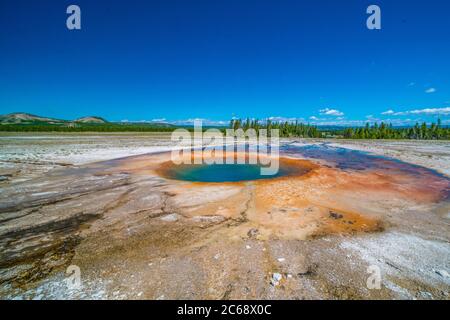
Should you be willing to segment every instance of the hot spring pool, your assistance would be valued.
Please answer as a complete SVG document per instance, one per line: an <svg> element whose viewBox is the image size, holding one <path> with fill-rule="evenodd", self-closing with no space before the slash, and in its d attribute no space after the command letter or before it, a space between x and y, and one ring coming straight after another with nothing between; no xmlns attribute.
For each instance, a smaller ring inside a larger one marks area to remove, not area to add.
<svg viewBox="0 0 450 320"><path fill-rule="evenodd" d="M170 165L162 170L162 175L167 178L171 179L195 182L231 182L248 181L266 179L271 179L285 176L293 174L299 174L308 172L309 168L303 168L286 165L281 164L277 173L273 175L261 175L261 166L253 164L213 164L209 165L205 164L199 165Z"/></svg>

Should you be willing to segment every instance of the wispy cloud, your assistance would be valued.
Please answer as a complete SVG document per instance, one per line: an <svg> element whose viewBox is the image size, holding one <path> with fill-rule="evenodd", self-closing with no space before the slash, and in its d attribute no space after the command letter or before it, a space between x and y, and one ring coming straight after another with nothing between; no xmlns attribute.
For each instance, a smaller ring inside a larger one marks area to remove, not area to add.
<svg viewBox="0 0 450 320"><path fill-rule="evenodd" d="M384 117L378 117L372 114L367 115L362 119L349 119L343 116L345 114L337 110L328 108L320 110L322 116L311 116L306 118L300 117L291 117L273 116L265 118L260 118L261 123L267 120L274 122L290 122L309 123L318 126L363 126L367 123L373 124L382 122L391 123L395 126L404 126L413 125L417 122L427 121L425 117L439 115L445 117L441 122L445 124L450 122L449 116L450 114L450 105L449 107L414 109L403 111L397 111L390 109L381 113ZM181 126L192 126L195 121L202 121L202 126L228 126L231 120L215 120L204 118L192 118L186 119L170 120L163 118L155 118L157 119L136 121L130 120L122 120L122 122L135 123L164 123ZM245 118L234 116L233 119L241 119L245 122Z"/></svg>
<svg viewBox="0 0 450 320"><path fill-rule="evenodd" d="M162 119L144 120L132 120L124 119L119 122L126 123L159 123L168 123L163 117Z"/></svg>
<svg viewBox="0 0 450 320"><path fill-rule="evenodd" d="M366 115L366 117L365 118L369 121L374 122L372 121L378 122L383 120L377 117L372 116L374 115Z"/></svg>
<svg viewBox="0 0 450 320"><path fill-rule="evenodd" d="M419 115L430 115L428 116L435 115L449 115L450 113L450 107L445 107L443 108L428 108L412 110L396 112L392 111L394 110L389 110L382 113L382 115L389 115L400 116L412 114Z"/></svg>
<svg viewBox="0 0 450 320"><path fill-rule="evenodd" d="M319 113L323 115L338 116L343 116L344 114L344 113L336 109L332 109L327 108L319 110Z"/></svg>
<svg viewBox="0 0 450 320"><path fill-rule="evenodd" d="M437 115L441 114L448 115L450 114L450 107L446 107L444 108L428 108L417 110L413 110L408 113L413 114L418 114L433 115Z"/></svg>
<svg viewBox="0 0 450 320"><path fill-rule="evenodd" d="M189 126L194 124L195 121L201 121L203 126L224 126L229 124L229 121L219 120L215 120L199 118L182 119L176 120L168 120L165 118L156 118L158 119L146 120L140 120L136 121L125 119L126 120L122 120L119 122L126 123L162 123L176 125L185 125Z"/></svg>
<svg viewBox="0 0 450 320"><path fill-rule="evenodd" d="M360 120L356 119L356 120L345 119L339 120L335 119L331 119L315 121L309 122L313 125L320 126L349 126L358 127L365 126L367 122L372 125L375 123L381 123L379 122L389 123L395 126L408 126L413 125L417 122L422 122L422 120L415 118L416 119L409 118L405 119L401 118L390 118L386 119L368 118L369 119ZM446 123L444 119L442 123Z"/></svg>
<svg viewBox="0 0 450 320"><path fill-rule="evenodd" d="M297 122L295 121L302 122L306 120L304 118L286 117L274 116L272 116L267 119L273 122Z"/></svg>
<svg viewBox="0 0 450 320"><path fill-rule="evenodd" d="M215 120L199 118L192 118L190 119L176 120L172 121L168 121L168 123L178 125L193 125L195 121L201 121L202 125L205 126L221 126L228 125L230 121L219 120Z"/></svg>
<svg viewBox="0 0 450 320"><path fill-rule="evenodd" d="M427 89L426 88L425 93L433 93L437 91L435 88L432 87Z"/></svg>

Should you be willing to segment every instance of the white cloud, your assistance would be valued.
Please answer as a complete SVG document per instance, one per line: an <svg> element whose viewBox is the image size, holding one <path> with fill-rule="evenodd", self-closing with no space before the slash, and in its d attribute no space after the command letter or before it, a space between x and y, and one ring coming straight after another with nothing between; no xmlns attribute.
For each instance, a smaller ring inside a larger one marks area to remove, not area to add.
<svg viewBox="0 0 450 320"><path fill-rule="evenodd" d="M267 119L273 122L291 122L291 123L296 121L301 122L305 121L305 119L303 118L298 118L290 117L292 118L276 116L274 116L267 118Z"/></svg>
<svg viewBox="0 0 450 320"><path fill-rule="evenodd" d="M411 82L407 85L410 87L415 86L415 82Z"/></svg>
<svg viewBox="0 0 450 320"><path fill-rule="evenodd" d="M413 110L408 112L411 114L418 114L433 115L437 115L441 114L448 115L450 114L450 107L446 107L444 108L428 108L417 110Z"/></svg>
<svg viewBox="0 0 450 320"><path fill-rule="evenodd" d="M216 120L197 118L186 119L174 120L168 120L165 118L156 118L158 119L146 120L137 120L137 121L125 119L120 121L123 123L162 123L176 125L185 125L187 126L194 125L194 121L201 121L203 126L226 126L229 124L229 120L225 121L221 120Z"/></svg>
<svg viewBox="0 0 450 320"><path fill-rule="evenodd" d="M319 110L320 114L325 115L338 116L342 116L345 114L339 110L326 108L324 109Z"/></svg>
<svg viewBox="0 0 450 320"><path fill-rule="evenodd" d="M311 124L318 126L350 126L359 127L364 126L368 123L371 124L383 122L392 124L394 126L404 126L413 125L417 122L422 122L422 119L404 119L396 118L380 119L370 118L372 119L360 120L351 120L345 119L341 120L333 119L329 119L317 121L312 121ZM443 122L444 123L445 119Z"/></svg>
<svg viewBox="0 0 450 320"><path fill-rule="evenodd" d="M166 118L158 118L160 119L156 118L158 119L152 119L151 122L165 122L166 120Z"/></svg>
<svg viewBox="0 0 450 320"><path fill-rule="evenodd" d="M264 118L260 118L260 122L264 122L267 120L274 122L291 122L308 123L319 126L364 126L367 122L372 124L376 122L380 123L382 121L386 123L392 123L394 126L413 125L417 122L421 122L427 119L420 116L433 116L438 115L443 116L442 123L448 123L450 119L446 119L450 114L450 105L449 107L414 109L403 111L397 111L390 109L381 113L384 117L378 117L372 114L366 115L364 119L348 119L348 117L343 117L344 113L337 110L328 108L320 110L322 116L311 116L307 118L302 118L275 116ZM195 120L201 120L203 126L228 126L231 120L214 120L203 118L196 118L173 120L168 120L164 118L140 121L141 122L150 123L159 122L176 125L182 125L189 126L193 125ZM120 122L135 123L139 121L133 121L125 119ZM241 118L244 122L247 118ZM404 116L397 118L395 116ZM237 119L237 117L232 118Z"/></svg>
<svg viewBox="0 0 450 320"><path fill-rule="evenodd" d="M426 90L425 89L425 93L433 93L437 91L435 88L430 88Z"/></svg>
<svg viewBox="0 0 450 320"><path fill-rule="evenodd" d="M204 126L224 126L229 124L229 121L217 120L206 119L200 118L192 118L190 119L178 120L172 121L168 121L168 123L178 125L193 125L195 121L201 121L203 127Z"/></svg>
<svg viewBox="0 0 450 320"><path fill-rule="evenodd" d="M375 122L377 121L381 121L383 120L377 117L372 116L374 115L367 115L366 118L367 120L372 122L375 121Z"/></svg>
<svg viewBox="0 0 450 320"><path fill-rule="evenodd" d="M411 114L422 115L449 115L450 113L450 107L446 107L442 108L428 108L412 110L397 112L392 111L394 110L389 110L382 113L384 115L390 115L399 116Z"/></svg>

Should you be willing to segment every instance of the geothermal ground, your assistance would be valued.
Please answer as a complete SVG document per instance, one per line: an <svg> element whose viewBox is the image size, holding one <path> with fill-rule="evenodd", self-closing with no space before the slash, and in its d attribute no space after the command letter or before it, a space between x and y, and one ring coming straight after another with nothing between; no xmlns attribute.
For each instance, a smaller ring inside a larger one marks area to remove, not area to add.
<svg viewBox="0 0 450 320"><path fill-rule="evenodd" d="M174 180L165 174L170 166L170 150L175 147L168 134L1 134L0 142L0 298L9 299L277 299L449 299L450 277L450 146L449 142L413 141L284 140L280 152L281 162L299 168L298 174L266 180L225 183L204 183ZM80 270L81 286L73 286L72 276L67 270ZM378 289L372 280L379 270L381 281Z"/></svg>

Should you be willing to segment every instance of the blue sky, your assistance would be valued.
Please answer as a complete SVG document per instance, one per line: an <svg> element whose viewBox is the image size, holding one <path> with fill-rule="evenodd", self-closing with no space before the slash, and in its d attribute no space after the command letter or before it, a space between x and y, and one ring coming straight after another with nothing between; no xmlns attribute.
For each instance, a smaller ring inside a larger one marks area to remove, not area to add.
<svg viewBox="0 0 450 320"><path fill-rule="evenodd" d="M60 118L71 119L87 115L100 115L112 121L164 120L173 122L203 117L213 123L236 117L296 119L318 124L360 124L366 121L388 120L396 124L412 123L418 120L432 121L439 114L446 123L450 117L450 2L446 0L413 1L401 0L390 1L260 0L143 0L87 1L83 0L53 1L1 0L0 5L0 114L19 111ZM66 7L71 4L79 4L82 14L82 30L70 31L66 28ZM366 8L371 4L380 5L382 15L382 30L366 29Z"/></svg>

